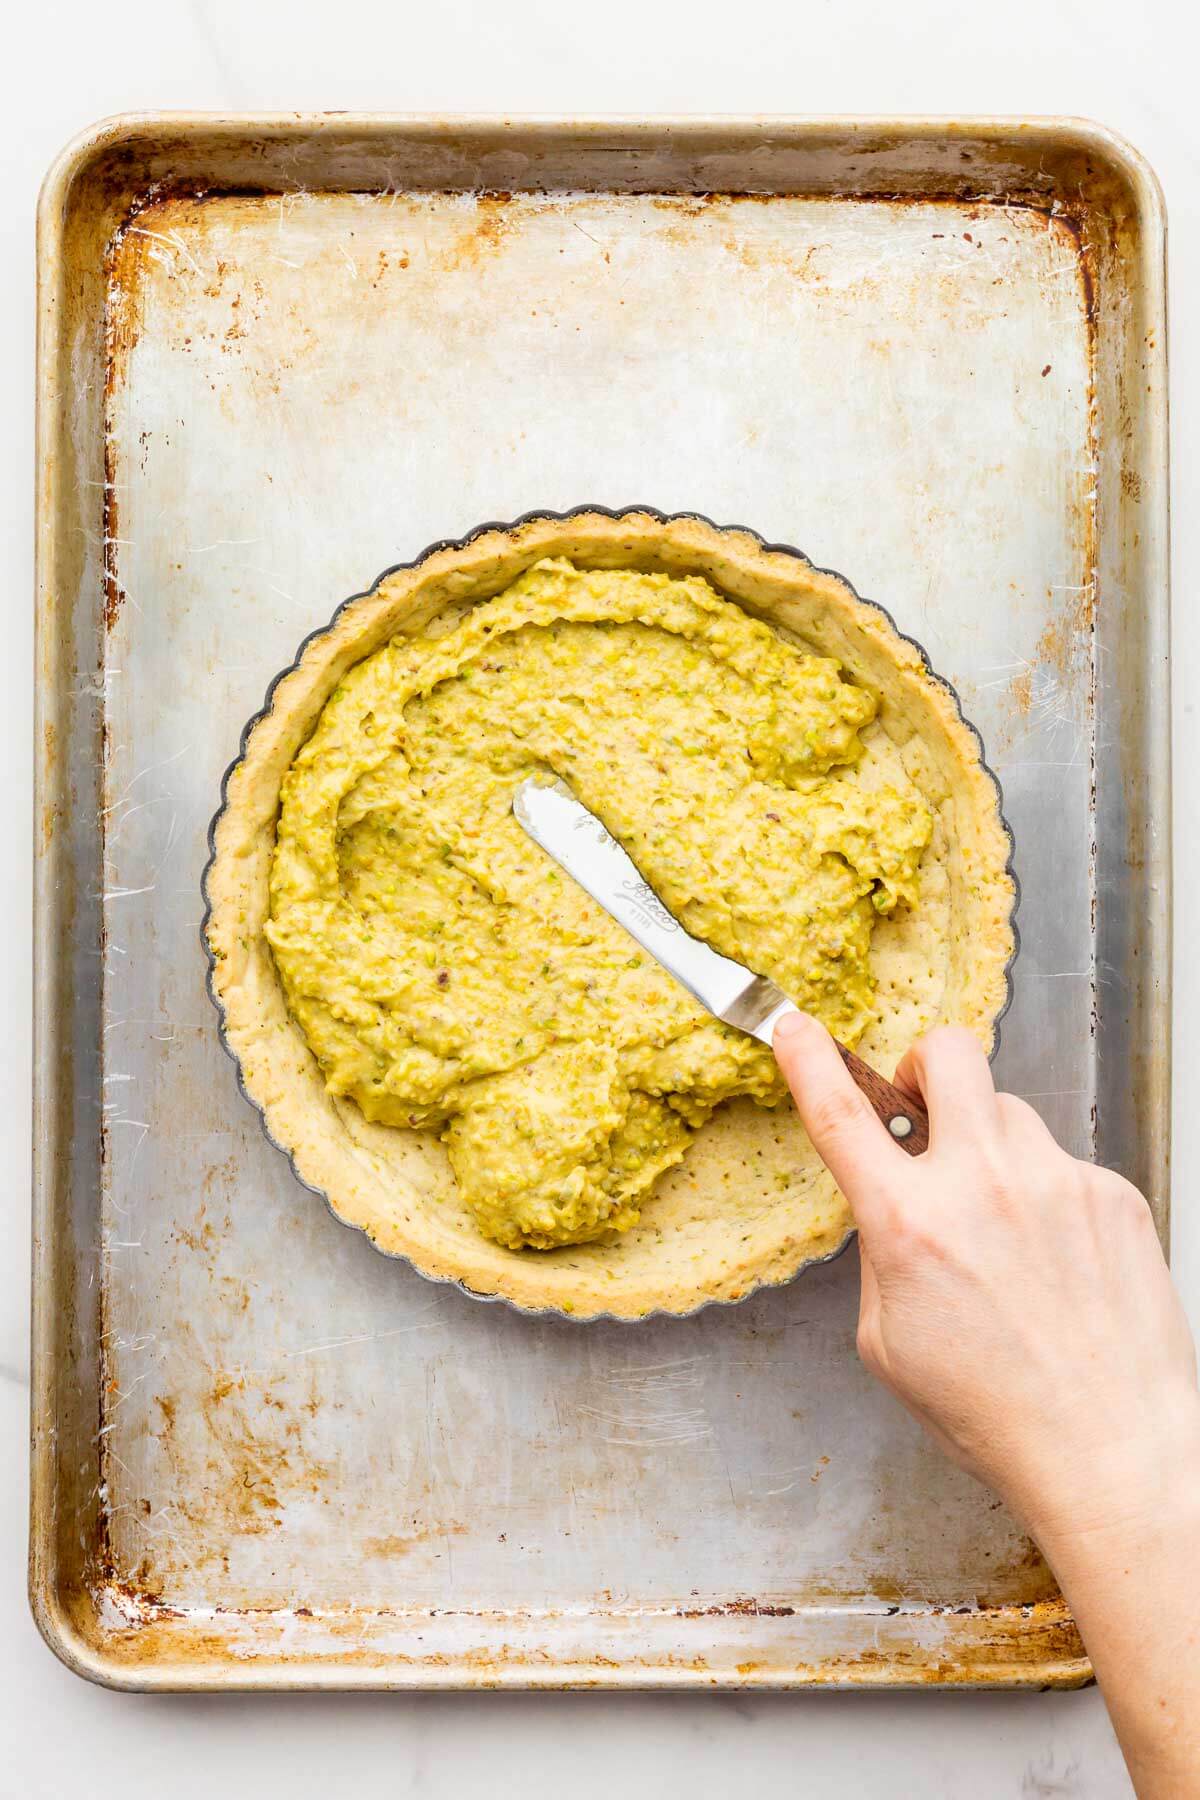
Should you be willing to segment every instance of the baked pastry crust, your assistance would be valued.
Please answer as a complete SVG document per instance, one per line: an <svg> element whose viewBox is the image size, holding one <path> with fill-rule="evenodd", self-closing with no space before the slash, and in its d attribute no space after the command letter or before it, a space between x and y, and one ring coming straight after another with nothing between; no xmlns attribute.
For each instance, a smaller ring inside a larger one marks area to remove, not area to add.
<svg viewBox="0 0 1200 1800"><path fill-rule="evenodd" d="M529 517L510 527L486 527L459 544L438 545L344 605L328 628L310 636L246 733L212 828L203 933L224 1042L238 1065L243 1089L303 1182L323 1195L338 1219L362 1229L381 1251L408 1259L420 1273L526 1309L634 1319L655 1311L684 1315L713 1300L733 1301L839 1252L853 1229L847 1205L813 1151L791 1107L765 1113L748 1100L729 1103L703 1128L681 1165L661 1179L638 1225L618 1237L549 1251L509 1251L481 1236L457 1193L444 1151L428 1133L369 1124L354 1103L331 1096L301 1030L291 1017L264 930L281 782L344 673L399 632L414 633L498 593L543 557L564 557L583 567L642 568L703 575L719 591L821 655L832 656L879 700L878 716L865 735L885 771L889 761L919 789L934 818L933 835L921 867L921 898L875 925L871 957L880 1015L859 1044L865 1058L889 1074L908 1042L938 1021L966 1024L990 1051L1008 997L1016 890L998 787L952 691L879 607L858 597L845 580L739 528L721 529L694 515L664 517L642 509L614 516L599 510Z"/></svg>

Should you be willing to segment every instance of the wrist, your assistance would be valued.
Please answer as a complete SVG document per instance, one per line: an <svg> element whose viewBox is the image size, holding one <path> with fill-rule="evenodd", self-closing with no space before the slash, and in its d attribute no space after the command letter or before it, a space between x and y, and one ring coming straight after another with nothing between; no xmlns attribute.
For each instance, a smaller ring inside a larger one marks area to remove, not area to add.
<svg viewBox="0 0 1200 1800"><path fill-rule="evenodd" d="M1109 1566L1165 1537L1177 1542L1179 1532L1200 1532L1200 1393L1190 1388L1143 1415L1131 1429L1123 1432L1110 1426L1101 1442L1079 1453L1065 1452L1054 1472L1038 1482L1034 1492L1014 1497L1013 1503L1064 1587L1069 1585L1069 1574L1101 1563Z"/></svg>

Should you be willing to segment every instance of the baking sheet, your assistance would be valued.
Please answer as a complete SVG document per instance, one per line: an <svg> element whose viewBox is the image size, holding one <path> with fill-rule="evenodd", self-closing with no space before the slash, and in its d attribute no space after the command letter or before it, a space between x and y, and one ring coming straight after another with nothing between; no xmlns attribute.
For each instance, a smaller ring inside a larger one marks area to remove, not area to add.
<svg viewBox="0 0 1200 1800"><path fill-rule="evenodd" d="M1016 836L1023 948L997 1069L1072 1149L1124 1168L1166 1219L1167 935L1165 412L1161 214L1152 176L1100 128L1056 123L664 122L562 125L341 119L140 119L97 129L48 180L41 217L38 1064L32 1593L42 1629L75 1667L127 1685L1073 1683L1089 1668L1041 1558L987 1494L945 1464L854 1358L854 1255L781 1290L686 1320L583 1327L482 1306L381 1259L297 1185L236 1091L204 990L199 882L220 776L269 680L343 597L433 540L532 509L638 501L746 524L843 572L926 646L982 732Z"/></svg>

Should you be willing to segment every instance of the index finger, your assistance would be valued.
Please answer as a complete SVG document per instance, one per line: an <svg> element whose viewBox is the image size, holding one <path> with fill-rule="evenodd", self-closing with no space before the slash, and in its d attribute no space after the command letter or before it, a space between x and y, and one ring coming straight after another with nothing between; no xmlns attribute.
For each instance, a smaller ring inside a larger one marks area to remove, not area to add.
<svg viewBox="0 0 1200 1800"><path fill-rule="evenodd" d="M817 1020L804 1013L788 1013L776 1025L773 1045L779 1065L813 1144L861 1222L887 1177L908 1162L852 1079L831 1036Z"/></svg>
<svg viewBox="0 0 1200 1800"><path fill-rule="evenodd" d="M988 1059L974 1034L962 1026L939 1026L915 1042L904 1055L893 1076L896 1085L923 1098L930 1120L931 1149L958 1143L977 1143L981 1136L997 1128L999 1119L994 1084Z"/></svg>

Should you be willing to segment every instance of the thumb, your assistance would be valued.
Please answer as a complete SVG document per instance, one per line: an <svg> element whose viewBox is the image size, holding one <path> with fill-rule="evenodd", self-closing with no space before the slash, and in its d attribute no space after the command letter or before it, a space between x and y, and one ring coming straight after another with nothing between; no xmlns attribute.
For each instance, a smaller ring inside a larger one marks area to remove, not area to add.
<svg viewBox="0 0 1200 1800"><path fill-rule="evenodd" d="M773 1047L777 1060L812 1142L854 1211L858 1222L862 1224L896 1159L905 1158L849 1075L832 1037L816 1019L802 1012L784 1014L775 1028Z"/></svg>

